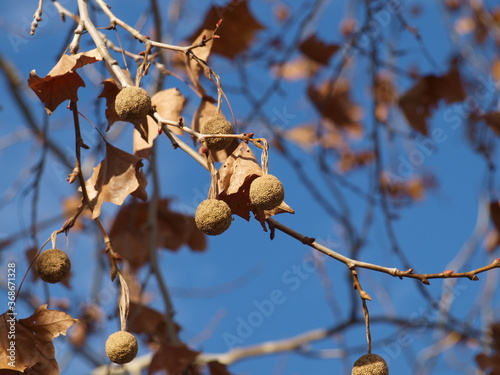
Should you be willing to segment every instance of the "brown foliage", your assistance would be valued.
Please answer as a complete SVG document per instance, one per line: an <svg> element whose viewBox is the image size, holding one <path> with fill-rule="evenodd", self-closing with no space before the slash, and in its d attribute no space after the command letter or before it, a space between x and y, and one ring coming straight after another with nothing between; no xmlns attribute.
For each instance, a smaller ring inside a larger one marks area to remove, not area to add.
<svg viewBox="0 0 500 375"><path fill-rule="evenodd" d="M212 52L228 58L233 59L237 56L246 51L255 39L255 33L261 30L265 27L254 17L249 8L246 0L233 0L223 7L211 7L208 11L201 26L192 34L190 40L195 40L205 30L213 30L217 22L221 19L224 21L218 33L220 39L215 42L212 47Z"/></svg>
<svg viewBox="0 0 500 375"><path fill-rule="evenodd" d="M147 200L147 191L146 193L147 180L141 169L142 165L141 159L134 155L130 154L115 147L106 142L106 157L94 170L93 174L86 182L86 188L89 200L92 207L92 218L97 218L101 212L101 207L104 202L111 202L118 205L122 204L127 196L130 195L143 200Z"/></svg>
<svg viewBox="0 0 500 375"><path fill-rule="evenodd" d="M50 115L64 100L78 101L77 91L79 87L84 87L85 83L76 70L86 65L102 60L102 57L96 49L90 51L81 53L74 55L63 55L55 66L46 76L42 78L37 75L35 70L31 71L28 81L28 85L45 105L46 112Z"/></svg>
<svg viewBox="0 0 500 375"><path fill-rule="evenodd" d="M427 120L432 115L432 111L436 108L442 99L448 104L459 102L465 100L466 95L461 80L459 72L456 66L452 66L448 73L442 76L428 75L420 78L411 89L410 89L399 98L399 105L403 111L411 127L415 130L424 135L428 135L428 129Z"/></svg>
<svg viewBox="0 0 500 375"><path fill-rule="evenodd" d="M59 370L58 365L55 359L55 350L52 340L61 334L66 335L67 330L78 321L67 314L60 311L47 309L47 305L41 305L30 317L23 319L15 320L15 368L8 365L9 360L5 354L0 355L0 369L7 369L20 371L32 375L59 375ZM15 319L10 315L8 311L0 316L0 348L6 351L10 346L10 341L8 338L8 333L12 323L9 319Z"/></svg>
<svg viewBox="0 0 500 375"><path fill-rule="evenodd" d="M115 218L110 231L110 237L116 250L121 256L121 257L129 262L132 269L138 269L148 262L149 258L149 251L148 244L150 234L148 228L148 204L133 201L129 204L122 207ZM202 251L206 249L206 241L205 237L196 227L193 217L169 210L169 200L163 199L158 202L156 217L158 228L156 242L156 246L175 251L185 244L195 251Z"/></svg>

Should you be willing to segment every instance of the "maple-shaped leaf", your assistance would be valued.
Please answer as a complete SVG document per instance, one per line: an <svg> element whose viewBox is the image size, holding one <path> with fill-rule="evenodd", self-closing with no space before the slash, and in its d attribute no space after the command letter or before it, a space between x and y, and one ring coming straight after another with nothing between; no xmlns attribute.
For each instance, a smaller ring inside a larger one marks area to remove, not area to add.
<svg viewBox="0 0 500 375"><path fill-rule="evenodd" d="M148 262L149 258L149 250L147 245L150 235L147 225L148 221L148 204L134 201L120 209L115 218L110 231L110 237L116 250L123 259L127 260L133 270L138 269ZM194 217L171 211L169 207L168 200L163 199L158 201L156 217L158 229L157 233L156 246L175 251L185 244L189 246L192 251L202 251L206 249L206 239L204 234L195 226Z"/></svg>
<svg viewBox="0 0 500 375"><path fill-rule="evenodd" d="M60 311L47 309L47 305L41 305L29 318L17 320L10 310L0 316L0 368L2 371L6 369L19 371L34 375L59 375L59 370L58 365L55 359L55 350L52 340L61 334L66 335L67 330L74 324L78 322L78 320L65 313ZM15 344L14 347L15 358L10 358L7 354L9 349L12 345L13 340ZM15 327L15 340L9 337L9 332L12 332L11 327ZM9 365L10 361L14 366Z"/></svg>
<svg viewBox="0 0 500 375"><path fill-rule="evenodd" d="M162 370L166 371L168 375L182 375L184 372L192 367L196 358L200 353L189 348L183 344L175 345L163 342L157 351L153 356L151 363L148 369L148 375L153 374L158 371Z"/></svg>
<svg viewBox="0 0 500 375"><path fill-rule="evenodd" d="M206 14L203 23L191 36L190 40L194 40L201 34L203 30L213 30L217 22L223 18L223 23L217 34L221 37L212 45L212 52L233 59L248 49L254 41L256 32L265 28L260 22L256 20L249 8L247 0L233 0L223 7L211 7Z"/></svg>
<svg viewBox="0 0 500 375"><path fill-rule="evenodd" d="M227 366L217 361L210 361L208 364L209 372L210 370L210 375L231 375L231 373L227 370Z"/></svg>
<svg viewBox="0 0 500 375"><path fill-rule="evenodd" d="M191 128L197 132L201 132L201 127L204 122L213 117L219 116L225 118L222 113L218 113L216 105L211 101L205 98L202 98L199 106L193 117L192 124ZM234 138L232 142L222 150L216 151L209 151L210 155L215 162L225 162L230 154L235 150L239 143L238 139Z"/></svg>
<svg viewBox="0 0 500 375"><path fill-rule="evenodd" d="M256 208L251 205L249 194L250 185L254 179L263 175L262 169L256 159L254 154L247 143L240 143L236 150L231 154L223 165L219 169L217 173L217 183L216 192L213 191L214 187L213 184L210 189L209 196L215 195L219 199L225 201L231 209L232 213L239 216L248 221L250 218L250 211L254 211L258 216L259 221L265 220L268 217L278 213L287 212L293 213L293 210L284 202L275 209L263 211Z"/></svg>
<svg viewBox="0 0 500 375"><path fill-rule="evenodd" d="M328 44L322 41L314 34L313 34L301 42L299 46L299 50L306 56L312 60L316 62L324 65L328 65L330 59L333 55L340 47L335 44Z"/></svg>
<svg viewBox="0 0 500 375"><path fill-rule="evenodd" d="M104 202L111 202L117 205L121 205L129 194L143 200L147 200L147 191L146 193L147 180L141 168L143 165L141 159L134 155L128 153L115 147L106 142L106 156L97 167L94 168L92 176L86 182L86 188L92 208L92 218L95 219L100 215L101 207Z"/></svg>
<svg viewBox="0 0 500 375"><path fill-rule="evenodd" d="M123 121L116 111L115 106L116 95L117 96L121 89L117 83L113 78L109 78L101 83L103 85L103 89L98 97L99 98L104 98L106 101L106 109L105 113L108 124L106 131L109 131L111 127L114 123L119 121ZM130 122L134 125L135 132L136 130L140 136L147 143L149 139L149 129L148 120L152 120L148 117L150 116L145 116L139 120ZM127 78L130 74L126 71ZM158 131L155 131L155 132L157 136Z"/></svg>
<svg viewBox="0 0 500 375"><path fill-rule="evenodd" d="M465 100L466 96L461 80L458 68L452 64L449 72L441 76L429 75L420 78L412 88L411 88L399 98L398 102L410 125L413 129L424 135L428 135L428 129L427 120L432 115L432 111L437 108L440 101L443 100L448 104L459 102Z"/></svg>
<svg viewBox="0 0 500 375"><path fill-rule="evenodd" d="M362 129L360 124L361 116L361 108L354 104L350 96L350 89L349 82L344 80L338 80L333 83L326 82L319 87L309 86L307 91L309 98L316 108L324 118L328 119L333 122L335 126L348 132L353 135L359 135Z"/></svg>
<svg viewBox="0 0 500 375"><path fill-rule="evenodd" d="M78 99L77 92L79 87L84 87L85 83L76 70L86 65L102 60L102 57L97 49L80 53L73 55L68 55L64 54L50 72L46 76L42 78L37 75L35 70L31 71L28 81L28 85L45 105L46 112L50 115L63 101L68 100L76 102Z"/></svg>
<svg viewBox="0 0 500 375"><path fill-rule="evenodd" d="M186 103L186 99L177 88L165 89L154 94L151 99L153 105L160 116L165 120L174 121L178 121L181 116L183 110ZM134 128L133 139L134 154L139 157L149 159L154 141L159 135L157 122L147 115L147 124L148 128L147 135L147 139L145 139L138 130ZM182 129L174 127L169 127L175 134L182 135L183 133Z"/></svg>

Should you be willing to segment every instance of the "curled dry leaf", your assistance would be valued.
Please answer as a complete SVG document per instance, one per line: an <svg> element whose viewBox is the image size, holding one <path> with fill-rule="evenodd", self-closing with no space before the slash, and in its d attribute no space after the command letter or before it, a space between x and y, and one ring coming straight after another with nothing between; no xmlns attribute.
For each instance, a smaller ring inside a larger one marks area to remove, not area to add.
<svg viewBox="0 0 500 375"><path fill-rule="evenodd" d="M249 8L247 0L232 0L223 7L211 7L206 14L202 24L193 34L189 40L193 40L199 36L203 30L214 30L216 24L220 19L224 20L222 26L218 32L220 39L215 42L212 47L212 52L223 56L232 59L247 50L253 42L258 31L264 29L263 25L255 19Z"/></svg>
<svg viewBox="0 0 500 375"><path fill-rule="evenodd" d="M92 218L95 219L100 215L101 207L104 202L111 202L117 205L121 205L129 194L143 200L147 200L147 191L146 193L147 180L141 168L143 165L141 159L134 155L130 154L115 147L106 142L106 157L94 170L92 175L86 182L86 188L92 209Z"/></svg>
<svg viewBox="0 0 500 375"><path fill-rule="evenodd" d="M178 121L181 116L183 110L186 103L186 99L177 88L165 89L154 94L151 99L153 105L158 113L163 119L171 121ZM158 129L158 125L155 120L148 116L147 121L148 130L147 131L147 139L145 140L140 132L134 127L133 139L134 154L139 157L149 159L153 143L159 134ZM173 127L169 127L175 134L181 135L184 133L181 129Z"/></svg>
<svg viewBox="0 0 500 375"><path fill-rule="evenodd" d="M202 124L209 119L216 116L220 116L224 117L222 113L218 113L216 105L212 101L202 98L199 106L193 118L192 123L192 129L198 132L200 132ZM218 151L209 151L212 158L215 162L225 162L229 155L238 147L239 141L235 138L225 149Z"/></svg>
<svg viewBox="0 0 500 375"><path fill-rule="evenodd" d="M362 129L360 121L362 116L361 108L354 104L350 96L350 89L349 82L345 80L338 80L333 83L325 82L319 87L309 86L307 91L310 100L323 117L333 122L336 127L347 132L353 136L360 135Z"/></svg>
<svg viewBox="0 0 500 375"><path fill-rule="evenodd" d="M120 285L119 311L120 315L121 330L126 332L126 328L127 319L129 314L130 302L130 298L129 289L126 281L122 275L118 273Z"/></svg>
<svg viewBox="0 0 500 375"><path fill-rule="evenodd" d="M149 250L147 245L149 240L150 233L148 230L148 204L134 201L120 209L115 218L110 231L110 237L113 243L115 250L120 254L122 258L128 261L132 270L138 269L148 262L149 258ZM176 251L183 245L188 245L192 251L202 251L206 249L206 239L203 233L198 230L192 216L186 215L176 212L170 210L168 200L164 199L158 201L156 220L158 226L157 237L157 246L163 248Z"/></svg>
<svg viewBox="0 0 500 375"><path fill-rule="evenodd" d="M253 180L263 174L262 168L257 161L254 154L247 143L240 143L236 150L231 154L223 165L218 169L217 176L216 192L213 191L214 186L211 186L209 196L215 195L217 199L225 201L231 209L232 213L241 217L248 221L250 218L250 210L254 212L261 223L268 217L277 214L285 212L293 213L293 210L284 202L279 206L272 210L265 211L252 207L249 195L250 185Z"/></svg>
<svg viewBox="0 0 500 375"><path fill-rule="evenodd" d="M148 371L148 375L153 374L161 370L165 370L167 374L180 375L194 366L194 361L200 353L189 348L184 344L178 345L170 344L166 342L163 342L157 351L153 356Z"/></svg>
<svg viewBox="0 0 500 375"><path fill-rule="evenodd" d="M61 334L66 335L67 330L78 321L67 314L60 311L47 309L47 305L41 305L29 318L17 320L10 310L0 316L0 348L5 348L5 352L11 345L11 340L7 337L11 327L15 325L15 354L14 367L10 366L11 359L5 354L0 355L0 369L6 369L15 370L23 372L29 369L29 373L35 375L59 375L59 370L55 355L55 350L52 340Z"/></svg>
<svg viewBox="0 0 500 375"><path fill-rule="evenodd" d="M306 56L310 59L316 62L324 65L328 65L331 58L340 47L335 44L328 44L322 41L314 34L312 34L300 43L299 50Z"/></svg>
<svg viewBox="0 0 500 375"><path fill-rule="evenodd" d="M428 129L427 120L432 115L432 111L436 108L442 99L448 104L459 102L465 100L466 96L461 80L458 68L452 64L449 72L441 76L430 75L422 77L415 83L415 85L400 97L398 102L410 125L413 129L424 135L428 135Z"/></svg>
<svg viewBox="0 0 500 375"><path fill-rule="evenodd" d="M77 92L79 87L84 87L85 83L76 70L86 65L102 60L102 57L96 48L89 51L71 55L64 54L50 72L46 76L42 78L37 75L35 70L31 71L28 81L28 85L45 105L46 112L50 115L64 100L78 101L78 97Z"/></svg>

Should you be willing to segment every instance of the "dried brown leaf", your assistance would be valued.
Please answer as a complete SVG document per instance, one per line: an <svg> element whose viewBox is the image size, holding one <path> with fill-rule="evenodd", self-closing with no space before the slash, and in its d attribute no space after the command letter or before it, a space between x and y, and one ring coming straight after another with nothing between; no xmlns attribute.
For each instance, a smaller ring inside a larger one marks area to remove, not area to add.
<svg viewBox="0 0 500 375"><path fill-rule="evenodd" d="M316 126L312 124L303 124L305 125L300 125L286 131L284 135L285 138L293 142L306 149L308 149L318 144L319 139L318 136Z"/></svg>
<svg viewBox="0 0 500 375"><path fill-rule="evenodd" d="M210 361L208 364L210 375L230 375L232 374L228 371L227 366L217 361Z"/></svg>
<svg viewBox="0 0 500 375"><path fill-rule="evenodd" d="M93 174L86 182L86 188L92 208L92 218L96 218L100 215L101 207L104 202L111 202L117 205L121 205L129 194L143 200L147 200L147 191L146 193L147 180L141 169L142 165L141 159L134 155L130 154L115 147L106 142L106 157L94 170Z"/></svg>
<svg viewBox="0 0 500 375"><path fill-rule="evenodd" d="M42 305L29 317L25 319L16 320L14 315L9 315L11 311L6 312L0 316L0 348L6 351L12 345L8 336L11 326L15 326L15 356L14 367L9 365L10 360L7 355L0 355L0 369L6 369L15 370L23 372L29 369L29 374L38 375L59 375L59 370L58 365L55 359L55 350L52 340L61 334L66 335L67 330L74 324L79 321L69 315L63 312L55 310L48 310L46 305Z"/></svg>
<svg viewBox="0 0 500 375"><path fill-rule="evenodd" d="M250 218L250 206L249 189L252 181L263 174L262 169L249 146L245 143L241 143L233 153L228 158L224 164L219 169L217 173L217 198L226 202L231 209L232 213L237 215L248 221ZM212 193L213 187L211 187L209 197Z"/></svg>
<svg viewBox="0 0 500 375"><path fill-rule="evenodd" d="M354 104L350 96L350 86L348 81L343 80L339 80L332 84L325 81L319 88L310 85L307 89L309 98L321 115L333 122L335 126L353 135L359 134L362 130L360 122L361 118L361 108Z"/></svg>
<svg viewBox="0 0 500 375"><path fill-rule="evenodd" d="M309 78L313 76L317 73L321 66L316 62L306 58L302 56L298 56L297 58L275 66L271 69L276 77L284 79L291 81L296 81L305 79Z"/></svg>
<svg viewBox="0 0 500 375"><path fill-rule="evenodd" d="M179 345L175 345L164 342L153 356L148 370L148 374L153 374L158 371L165 370L170 375L181 375L193 365L195 359L200 352L194 351L183 344Z"/></svg>
<svg viewBox="0 0 500 375"><path fill-rule="evenodd" d="M313 34L301 42L299 46L299 50L306 56L310 59L316 62L324 65L328 65L331 57L337 52L340 47L335 44L328 44L322 41L314 34Z"/></svg>
<svg viewBox="0 0 500 375"><path fill-rule="evenodd" d="M483 115L480 118L484 120L489 127L499 136L500 136L500 112L491 112Z"/></svg>
<svg viewBox="0 0 500 375"><path fill-rule="evenodd" d="M116 122L121 120L115 109L115 101L116 97L120 90L120 88L116 82L113 78L109 78L102 82L103 88L98 98L104 98L106 101L106 109L105 113L108 123L107 130L109 130L112 125Z"/></svg>
<svg viewBox="0 0 500 375"><path fill-rule="evenodd" d="M110 231L110 237L116 250L122 258L128 261L133 270L138 269L148 262L149 258L149 250L147 245L149 240L150 233L148 229L148 204L134 201L120 209L116 216ZM158 228L156 243L158 247L176 251L184 244L188 245L192 251L202 251L206 249L206 239L202 232L198 230L194 222L194 217L171 211L169 207L168 200L163 199L158 202L156 219Z"/></svg>
<svg viewBox="0 0 500 375"><path fill-rule="evenodd" d="M151 99L152 103L156 110L163 119L171 121L178 121L181 116L183 110L186 103L186 99L177 88L172 88L160 91L153 95ZM133 141L134 155L143 158L149 159L154 141L159 136L159 127L155 120L148 116L147 117L147 130L141 134L136 128L134 128ZM173 127L169 127L173 132L179 135L183 134L183 130ZM142 134L147 134L147 138L146 140Z"/></svg>
<svg viewBox="0 0 500 375"><path fill-rule="evenodd" d="M121 328L122 332L126 330L126 324L129 313L130 303L130 295L128 286L126 281L122 275L118 273L120 285L120 291L119 308Z"/></svg>
<svg viewBox="0 0 500 375"><path fill-rule="evenodd" d="M493 78L498 82L500 82L500 58L497 58L492 64L491 73Z"/></svg>
<svg viewBox="0 0 500 375"><path fill-rule="evenodd" d="M357 168L362 167L367 165L375 160L375 154L372 150L360 151L354 152L356 151L347 150L341 153L341 157L338 163L338 167L341 172L345 173Z"/></svg>
<svg viewBox="0 0 500 375"><path fill-rule="evenodd" d="M253 180L263 174L262 168L257 161L254 154L247 143L240 143L236 150L231 154L223 165L219 169L217 173L217 198L226 202L231 209L232 213L241 217L248 221L252 210L256 213L258 220L261 221L272 215L284 212L294 212L285 202L273 210L265 211L254 208L251 204L249 194L250 185ZM212 196L214 187L212 185L208 196Z"/></svg>
<svg viewBox="0 0 500 375"><path fill-rule="evenodd" d="M413 87L400 97L398 102L406 117L411 127L423 135L428 135L428 130L427 119L432 115L432 111L436 108L442 99L448 104L459 102L465 100L466 96L457 67L452 65L451 69L444 75L440 76L430 75L420 78Z"/></svg>
<svg viewBox="0 0 500 375"><path fill-rule="evenodd" d="M102 60L102 57L97 49L72 55L64 54L50 72L46 76L42 78L37 75L35 70L31 71L28 81L28 85L45 105L46 112L50 115L65 100L77 101L78 97L77 92L79 87L84 87L85 83L76 70L86 65Z"/></svg>
<svg viewBox="0 0 500 375"><path fill-rule="evenodd" d="M214 30L216 23L221 19L225 20L217 34L221 37L212 45L212 52L226 57L232 59L247 50L253 42L258 31L264 29L263 25L255 19L249 8L247 0L233 0L223 7L211 7L206 14L202 24L193 34L189 40L193 40L199 36L203 30Z"/></svg>

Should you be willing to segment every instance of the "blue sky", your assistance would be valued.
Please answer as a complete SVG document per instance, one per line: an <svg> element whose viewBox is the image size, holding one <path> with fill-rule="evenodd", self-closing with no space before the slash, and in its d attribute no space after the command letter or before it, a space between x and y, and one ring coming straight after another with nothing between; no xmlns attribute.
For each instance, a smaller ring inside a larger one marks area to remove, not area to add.
<svg viewBox="0 0 500 375"><path fill-rule="evenodd" d="M297 267L307 267L312 250L279 232L273 242L254 219L247 223L237 216L230 229L223 235L209 239L209 249L203 253L192 253L186 247L177 253L161 251L159 255L162 270L173 295L177 321L183 328L182 339L207 352L226 352L228 334L237 335L239 325L255 316L263 302L279 295L273 309L240 344L247 345L294 336L309 330L334 326L347 317L350 310L350 278L344 265L330 259L322 259L332 284L331 291L337 309L332 313L317 272L306 270L297 275ZM423 162L415 168L415 174L430 170L438 179L439 187L426 193L424 200L399 210L394 226L399 243L416 271L429 273L443 271L473 233L476 222L480 196L485 193L486 166L483 159L473 152L466 139L466 121L450 121L450 108L460 114L462 107L458 104L436 110L430 122L431 129L442 128L443 134L433 151L424 154L421 141L402 141L396 146L388 141L384 162L396 169L414 150L421 150ZM371 271L359 270L361 283L374 299L369 304L371 316L393 316L408 320L408 327L402 329L386 324L373 324L374 352L383 355L390 364L391 373L413 373L415 361L439 333L423 329L437 314L419 294L416 280L401 280ZM6 236L29 227L31 211L30 170L40 157L40 145L27 136L25 123L6 87L2 76L0 95L0 165L5 176L0 181L0 236ZM37 1L27 1L12 6L0 3L0 53L12 61L25 83L31 69L44 76L56 62L72 25L70 19L63 24L56 14L48 12L33 38L25 35ZM365 348L364 326L360 325L348 330L344 335L310 345L325 354L342 347L353 348L353 355L344 360L338 358L318 359L295 353L286 353L242 361L230 367L233 374L314 374L349 373L350 365ZM279 215L277 219L339 252L346 253L343 229L315 200L280 153L270 149L270 171L284 181L286 200L296 211L296 215ZM23 288L37 295L44 304L47 295L70 300L72 313L85 300L96 278L103 280L99 288L115 290L97 265L101 244L88 234L70 233L68 245L64 237L58 238L58 246L68 252L74 265L73 288L26 283ZM414 37L404 31L394 42L407 53L396 61L398 66L408 69L416 63L421 73L445 73L455 48L448 37L440 6L424 0L422 16L407 19L421 33L423 42L438 66L437 72L422 51ZM194 213L201 196L208 191L209 174L180 150L173 150L166 139L159 139L160 177L162 196L175 197L174 206ZM304 94L304 83L284 83L284 94L272 96L261 112L271 120L277 111L290 114L288 123L277 119L277 125L286 129L317 120L317 115ZM76 191L64 181L66 176L58 161L49 153L42 178L37 212L41 221L61 214L61 201ZM478 303L478 293L489 279L496 286L497 271L474 282L459 279L453 310L454 317L471 320L477 328L482 328L481 311L470 314L471 306ZM377 208L374 225L360 259L384 265L401 267L399 260L391 251L381 212ZM81 70L87 86L79 90L80 109L94 121L102 120L105 105L101 102L96 115L94 103L100 89L101 67L90 66ZM349 9L347 2L328 2L316 26L310 30L331 42L342 42L337 25ZM473 358L480 348L473 341L466 346L438 356L430 374L456 374L458 370L450 367L447 359L462 359L460 373L472 374ZM73 148L71 115L62 104L49 119L50 137L70 156ZM189 0L185 8L196 10L187 14L173 40L180 41L197 27L207 6ZM28 236L0 253L2 268L7 262L16 261L19 273L24 273L27 265L23 253L32 243ZM355 101L366 108L365 128L370 129L368 75L358 73L352 93ZM327 188L314 161L300 148L292 145L291 150L297 155L312 181L321 189ZM236 76L236 66L224 58L214 57L210 64L228 86ZM143 5L130 1L122 8L117 1L110 1L114 11L133 25ZM260 22L272 28L271 8L278 2L251 1L252 8ZM267 86L267 65L252 62L248 68L257 92ZM367 203L346 194L354 222L360 226ZM114 145L130 150L131 127L107 135ZM43 107L31 90L26 87L23 91L40 125L45 119ZM229 90L228 95L237 117L245 118L251 109L240 97ZM85 374L92 368L76 355L62 373ZM111 318L104 322L104 332L116 331L119 323L114 314L114 299L103 308ZM475 268L489 263L489 256L480 246L464 269ZM482 77L491 85L482 105L491 101L494 94L489 76L473 67L466 67L471 78ZM100 360L105 361L103 350L105 336L91 337L91 346ZM148 291L152 292L152 306L162 310L163 304L155 284L150 281ZM108 228L118 207L105 203L103 219ZM102 156L85 152L87 174L101 160ZM444 282L434 279L426 289L433 297L439 297ZM63 338L56 338L57 358L65 358L69 351ZM356 184L366 188L366 170L347 176ZM62 220L39 232L39 243L62 225ZM90 125L84 124L84 136L90 144L97 139ZM191 118L198 102L192 98L185 109L186 120ZM187 94L187 87L174 79L168 79L166 87L178 87ZM367 72L367 61L359 57L355 72ZM398 128L409 130L401 113L395 113ZM30 315L31 308L21 303L18 308L21 318ZM401 80L397 90L404 93L414 82ZM498 319L496 303L483 311ZM394 32L396 20L381 28L383 33ZM198 334L208 327L210 335L200 343ZM258 117L248 128L263 129ZM242 275L251 275L240 284L236 282ZM91 46L85 37L82 49ZM7 141L16 137L20 140L7 145ZM0 304L7 306L2 293ZM148 352L143 346L139 354Z"/></svg>

